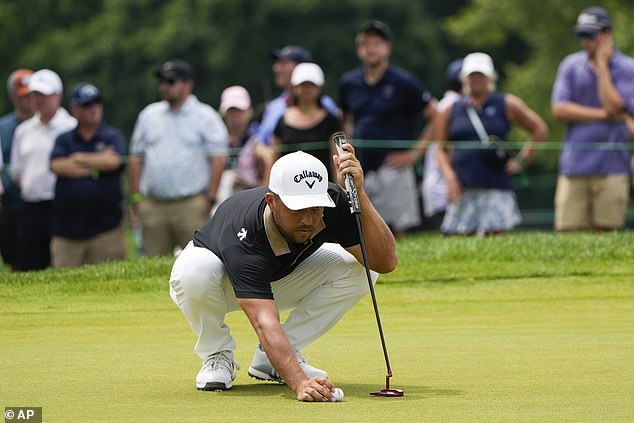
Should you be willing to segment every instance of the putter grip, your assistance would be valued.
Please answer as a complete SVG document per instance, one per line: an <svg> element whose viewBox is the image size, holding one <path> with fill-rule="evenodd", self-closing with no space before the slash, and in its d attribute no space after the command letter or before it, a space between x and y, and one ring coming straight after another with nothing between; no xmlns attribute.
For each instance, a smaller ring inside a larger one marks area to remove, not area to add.
<svg viewBox="0 0 634 423"><path fill-rule="evenodd" d="M344 181L349 201L351 213L356 214L361 214L360 203L353 176L350 174L344 174ZM335 144L337 149L337 153L340 155L344 152L343 145L347 144L346 135L342 132L335 132L331 138Z"/></svg>

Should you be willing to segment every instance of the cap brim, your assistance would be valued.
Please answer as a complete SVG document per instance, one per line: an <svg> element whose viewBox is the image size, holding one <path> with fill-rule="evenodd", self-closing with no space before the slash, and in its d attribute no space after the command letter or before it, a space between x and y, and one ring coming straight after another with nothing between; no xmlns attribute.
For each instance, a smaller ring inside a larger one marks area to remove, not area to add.
<svg viewBox="0 0 634 423"><path fill-rule="evenodd" d="M59 94L56 90L48 86L36 84L29 86L29 92L37 92L43 95L47 96L52 95Z"/></svg>
<svg viewBox="0 0 634 423"><path fill-rule="evenodd" d="M287 208L291 210L298 210L315 207L325 207L334 208L336 205L328 193L323 194L311 195L280 195L279 197Z"/></svg>

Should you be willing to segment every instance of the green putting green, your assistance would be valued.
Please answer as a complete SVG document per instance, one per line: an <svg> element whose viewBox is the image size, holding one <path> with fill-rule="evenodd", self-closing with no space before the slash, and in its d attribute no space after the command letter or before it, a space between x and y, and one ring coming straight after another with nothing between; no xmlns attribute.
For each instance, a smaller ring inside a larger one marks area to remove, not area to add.
<svg viewBox="0 0 634 423"><path fill-rule="evenodd" d="M333 382L345 392L345 402L312 404L297 402L288 387L252 380L246 373L257 340L244 315L232 312L227 319L238 345L236 360L242 366L231 392L199 392L193 382L201 364L193 352L195 339L185 320L169 298L167 284L172 259L166 258L21 274L0 273L0 326L3 340L0 349L0 406L42 406L44 422L289 422L320 421L343 422L485 421L490 422L529 421L625 422L634 420L634 234L627 232L607 235L579 234L562 236L540 233L516 233L494 238L446 238L430 235L411 236L399 242L399 269L379 280L376 292L394 376L390 384L405 391L404 398L375 398L368 393L385 387L386 368L369 295L354 307L333 330L304 351L311 364L328 371Z"/></svg>

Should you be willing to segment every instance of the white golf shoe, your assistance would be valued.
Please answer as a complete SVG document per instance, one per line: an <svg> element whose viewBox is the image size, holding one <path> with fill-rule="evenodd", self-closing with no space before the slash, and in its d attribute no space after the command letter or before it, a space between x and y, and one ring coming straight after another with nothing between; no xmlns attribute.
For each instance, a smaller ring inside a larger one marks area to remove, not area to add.
<svg viewBox="0 0 634 423"><path fill-rule="evenodd" d="M273 367L260 344L257 345L251 364L248 370L249 376L259 380L268 381L272 381L284 384L284 381ZM316 377L328 377L327 372L309 365L303 355L299 351L295 351L295 355L301 368L309 378Z"/></svg>
<svg viewBox="0 0 634 423"><path fill-rule="evenodd" d="M203 365L196 378L196 386L198 390L210 391L213 390L227 390L232 388L232 383L236 376L235 368L240 369L233 359L233 352L226 350L210 355Z"/></svg>

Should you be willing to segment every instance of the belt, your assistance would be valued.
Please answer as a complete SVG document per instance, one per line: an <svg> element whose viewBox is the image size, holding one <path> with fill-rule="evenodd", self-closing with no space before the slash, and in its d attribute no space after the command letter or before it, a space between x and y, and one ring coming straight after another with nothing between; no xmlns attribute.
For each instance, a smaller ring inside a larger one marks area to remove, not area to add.
<svg viewBox="0 0 634 423"><path fill-rule="evenodd" d="M164 202L168 203L173 202L177 202L191 199L200 195L202 195L202 193L198 193L194 194L180 197L164 198L154 196L150 195L148 197L153 200L159 202Z"/></svg>

